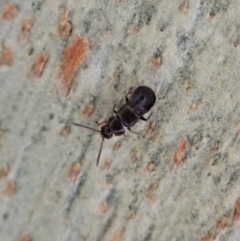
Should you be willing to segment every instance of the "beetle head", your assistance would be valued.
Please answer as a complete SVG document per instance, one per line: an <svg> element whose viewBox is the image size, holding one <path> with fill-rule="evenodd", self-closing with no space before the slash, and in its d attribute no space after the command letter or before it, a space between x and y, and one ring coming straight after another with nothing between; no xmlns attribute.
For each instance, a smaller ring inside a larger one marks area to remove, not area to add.
<svg viewBox="0 0 240 241"><path fill-rule="evenodd" d="M108 139L112 138L113 134L109 126L110 125L103 125L101 128L100 134L101 132L102 138L104 138Z"/></svg>

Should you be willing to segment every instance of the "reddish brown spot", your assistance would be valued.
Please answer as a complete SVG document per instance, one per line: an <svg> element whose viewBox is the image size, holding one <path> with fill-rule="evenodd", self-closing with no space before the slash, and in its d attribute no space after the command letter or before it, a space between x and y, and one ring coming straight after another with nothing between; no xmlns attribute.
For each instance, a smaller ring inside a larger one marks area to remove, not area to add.
<svg viewBox="0 0 240 241"><path fill-rule="evenodd" d="M3 14L3 19L6 20L10 21L14 19L16 16L18 12L18 8L14 5L12 4L8 4L6 8L5 9L4 13Z"/></svg>
<svg viewBox="0 0 240 241"><path fill-rule="evenodd" d="M113 74L113 78L117 79L118 81L120 79L120 75L119 71L115 71Z"/></svg>
<svg viewBox="0 0 240 241"><path fill-rule="evenodd" d="M220 220L218 221L217 225L217 229L218 229L222 230L226 228L230 220L230 218L226 216L225 216Z"/></svg>
<svg viewBox="0 0 240 241"><path fill-rule="evenodd" d="M7 177L7 176L10 171L10 167L8 165L4 165L0 170L0 178L4 178Z"/></svg>
<svg viewBox="0 0 240 241"><path fill-rule="evenodd" d="M61 217L65 220L69 220L69 213L66 212L68 211L63 211Z"/></svg>
<svg viewBox="0 0 240 241"><path fill-rule="evenodd" d="M79 67L83 62L86 56L89 49L88 42L86 39L81 39L83 38L78 37L74 43L73 44L73 45L65 49L64 52L61 64L60 71L59 91L65 96L68 94L72 86L73 79Z"/></svg>
<svg viewBox="0 0 240 241"><path fill-rule="evenodd" d="M112 241L120 241L120 240L122 237L123 233L119 231L118 231L111 240Z"/></svg>
<svg viewBox="0 0 240 241"><path fill-rule="evenodd" d="M153 139L154 144L155 143L158 143L161 139L162 134L160 133L156 135L155 135Z"/></svg>
<svg viewBox="0 0 240 241"><path fill-rule="evenodd" d="M140 28L137 26L136 25L133 29L133 33L136 34L140 31Z"/></svg>
<svg viewBox="0 0 240 241"><path fill-rule="evenodd" d="M149 187L149 191L154 192L156 191L159 185L157 182L155 183L154 183Z"/></svg>
<svg viewBox="0 0 240 241"><path fill-rule="evenodd" d="M102 203L101 204L101 209L102 213L106 213L108 211L109 207L107 203L108 202L104 202Z"/></svg>
<svg viewBox="0 0 240 241"><path fill-rule="evenodd" d="M34 78L39 78L42 74L45 67L46 63L48 59L48 56L45 54L40 54L33 65L30 72L30 76Z"/></svg>
<svg viewBox="0 0 240 241"><path fill-rule="evenodd" d="M151 195L149 198L150 202L153 203L156 201L156 195Z"/></svg>
<svg viewBox="0 0 240 241"><path fill-rule="evenodd" d="M240 133L240 122L237 126L237 132Z"/></svg>
<svg viewBox="0 0 240 241"><path fill-rule="evenodd" d="M108 170L111 166L112 162L112 160L108 158L107 158L104 163L104 169Z"/></svg>
<svg viewBox="0 0 240 241"><path fill-rule="evenodd" d="M147 130L147 134L149 134L153 133L156 127L156 121L153 121L149 126Z"/></svg>
<svg viewBox="0 0 240 241"><path fill-rule="evenodd" d="M83 113L86 117L90 117L94 111L95 109L93 104L88 104L83 111Z"/></svg>
<svg viewBox="0 0 240 241"><path fill-rule="evenodd" d="M4 193L9 196L14 196L12 195L16 194L17 188L16 182L12 181L9 181L7 184L6 189L5 187Z"/></svg>
<svg viewBox="0 0 240 241"><path fill-rule="evenodd" d="M129 220L133 220L136 216L136 213L135 212L131 212L128 218Z"/></svg>
<svg viewBox="0 0 240 241"><path fill-rule="evenodd" d="M235 208L233 217L233 221L235 221L240 220L240 198L236 201L235 206Z"/></svg>
<svg viewBox="0 0 240 241"><path fill-rule="evenodd" d="M25 235L19 240L22 241L32 241L32 239L30 235L28 234L26 235Z"/></svg>
<svg viewBox="0 0 240 241"><path fill-rule="evenodd" d="M60 134L59 132L60 136L65 137L67 137L71 132L70 126L64 126L60 132Z"/></svg>
<svg viewBox="0 0 240 241"><path fill-rule="evenodd" d="M158 187L158 183L153 183L147 190L145 196L149 199L151 203L155 202L156 198L155 191L156 191Z"/></svg>
<svg viewBox="0 0 240 241"><path fill-rule="evenodd" d="M74 162L71 166L68 173L68 177L72 179L72 180L76 180L81 170L81 164L78 162Z"/></svg>
<svg viewBox="0 0 240 241"><path fill-rule="evenodd" d="M189 108L190 111L195 111L197 108L197 104L196 103L192 103Z"/></svg>
<svg viewBox="0 0 240 241"><path fill-rule="evenodd" d="M28 16L25 20L24 24L22 28L22 38L27 41L29 37L30 32L33 24L33 21L31 16Z"/></svg>
<svg viewBox="0 0 240 241"><path fill-rule="evenodd" d="M240 43L240 39L238 37L237 39L233 41L233 43L234 47L238 47Z"/></svg>
<svg viewBox="0 0 240 241"><path fill-rule="evenodd" d="M114 151L118 150L121 146L122 145L120 141L119 141L115 142L115 144L113 145L113 149Z"/></svg>
<svg viewBox="0 0 240 241"><path fill-rule="evenodd" d="M216 14L214 11L210 11L209 15L210 19L210 20L214 18Z"/></svg>
<svg viewBox="0 0 240 241"><path fill-rule="evenodd" d="M152 172L154 169L154 164L153 163L149 163L146 168L147 173L148 172Z"/></svg>
<svg viewBox="0 0 240 241"><path fill-rule="evenodd" d="M185 2L181 4L179 10L180 8L181 13L184 14L188 11L189 7L188 3Z"/></svg>
<svg viewBox="0 0 240 241"><path fill-rule="evenodd" d="M158 57L154 57L151 61L152 67L155 69L157 69L161 66L162 62L162 58L159 56Z"/></svg>
<svg viewBox="0 0 240 241"><path fill-rule="evenodd" d="M3 65L8 66L12 65L13 59L13 53L12 49L8 48L4 48L0 47L0 65Z"/></svg>
<svg viewBox="0 0 240 241"><path fill-rule="evenodd" d="M206 236L201 239L201 241L212 241L216 239L216 231L213 230L206 235Z"/></svg>
<svg viewBox="0 0 240 241"><path fill-rule="evenodd" d="M174 164L176 167L180 167L182 166L184 162L183 163L184 156L187 146L188 142L187 138L185 138L180 145L177 150L177 151L174 156Z"/></svg>
<svg viewBox="0 0 240 241"><path fill-rule="evenodd" d="M10 167L8 165L4 165L1 169L0 167L0 178L4 178L7 177L10 171Z"/></svg>
<svg viewBox="0 0 240 241"><path fill-rule="evenodd" d="M139 159L137 155L138 151L136 148L133 148L131 151L131 161L134 162L134 163L139 161Z"/></svg>
<svg viewBox="0 0 240 241"><path fill-rule="evenodd" d="M61 21L58 28L59 33L59 37L60 36L62 40L67 40L70 36L72 32L72 24L69 19L69 11L67 8L61 19Z"/></svg>

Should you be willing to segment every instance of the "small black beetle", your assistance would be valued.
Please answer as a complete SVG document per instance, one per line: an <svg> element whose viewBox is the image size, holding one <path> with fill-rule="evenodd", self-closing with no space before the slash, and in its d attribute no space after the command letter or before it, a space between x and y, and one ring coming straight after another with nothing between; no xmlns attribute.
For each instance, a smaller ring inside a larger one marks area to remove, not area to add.
<svg viewBox="0 0 240 241"><path fill-rule="evenodd" d="M117 111L115 109L115 104L113 108L113 112L117 115L109 118L108 120L99 124L105 124L101 127L101 131L81 124L75 123L71 124L82 127L87 128L100 133L102 137L102 140L96 163L98 165L102 149L104 138L108 139L112 138L113 134L117 136L123 135L125 132L125 128L132 132L130 128L139 121L139 119L146 121L151 117L152 113L146 118L143 115L149 111L153 106L156 100L155 92L150 88L146 86L139 86L133 91L128 92L125 96L126 103ZM128 98L128 94L132 94L130 98Z"/></svg>

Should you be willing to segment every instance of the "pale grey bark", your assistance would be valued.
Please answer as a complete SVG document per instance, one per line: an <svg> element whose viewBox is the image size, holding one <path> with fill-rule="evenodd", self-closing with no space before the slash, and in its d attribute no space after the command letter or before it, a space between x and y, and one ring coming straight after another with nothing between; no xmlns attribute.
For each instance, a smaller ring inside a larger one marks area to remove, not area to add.
<svg viewBox="0 0 240 241"><path fill-rule="evenodd" d="M122 235L121 240L132 241L155 240L184 240L191 241L200 240L210 232L216 232L218 240L237 240L240 234L239 223L232 221L236 201L240 196L240 139L239 135L240 111L240 65L240 5L238 0L211 1L193 0L185 1L86 1L26 1L14 0L19 12L12 21L1 20L0 25L1 46L12 49L14 53L12 66L0 66L0 127L3 131L0 142L0 168L7 164L11 169L7 177L0 179L0 240L9 241L18 240L27 233L36 241L111 240L119 231ZM126 137L118 137L105 141L99 167L95 164L101 137L89 130L71 127L71 134L64 138L59 134L63 127L73 121L96 127L96 121L103 121L111 115L113 105L121 106L124 102L124 95L131 86L146 85L154 89L157 99L151 119L148 123L141 121L132 129L141 132L141 138L128 132ZM74 79L73 86L67 98L61 97L57 91L58 71L64 48L72 43L77 36L88 39L90 49L86 59ZM65 8L69 8L73 31L68 42L61 41L57 31ZM28 76L34 60L43 52L48 55L48 61L41 77L33 81ZM33 23L28 42L21 40L21 28L27 16L32 16ZM187 143L182 166L174 167L174 155L186 137ZM75 182L68 177L69 169L75 161L81 162L81 170ZM17 183L16 193L9 197L4 190L9 180ZM228 226L222 230L216 228L217 222L225 216L229 217ZM81 113L90 102L96 109L89 118ZM155 131L146 133L149 123L156 121ZM107 171L103 165L107 158L113 162ZM2 0L0 4L2 15L8 2ZM119 140L121 144L120 148L114 151L113 146ZM162 62L160 66L153 63L159 56ZM156 190L149 191L149 186L157 183ZM151 162L153 166L153 171L146 170Z"/></svg>

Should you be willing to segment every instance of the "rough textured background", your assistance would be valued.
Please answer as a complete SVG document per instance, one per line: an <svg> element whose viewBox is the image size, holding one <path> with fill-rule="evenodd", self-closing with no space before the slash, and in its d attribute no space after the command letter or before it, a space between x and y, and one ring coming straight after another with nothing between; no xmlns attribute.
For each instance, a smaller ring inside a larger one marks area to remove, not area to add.
<svg viewBox="0 0 240 241"><path fill-rule="evenodd" d="M97 1L15 0L9 11L9 1L1 0L0 43L0 181L0 240L9 241L21 240L44 241L50 240L129 241L158 240L194 241L201 240L239 240L240 232L238 220L240 216L240 103L240 45L240 0L204 0L172 1L166 0L134 1ZM95 166L101 138L98 134L69 125L72 120L95 127L97 122L103 121L112 114L112 108L115 102L119 108L124 102L124 95L131 86L147 85L154 89L157 99L151 119L148 123L141 121L132 129L141 132L141 138L128 132L127 137L118 137L105 141L99 167ZM78 36L88 41L89 50L84 61L76 72L70 93L65 98L59 90L61 62L65 47L72 46ZM73 29L66 32L66 38L60 36L59 30L65 11L69 10L66 22ZM33 66L40 54L48 58L46 62L40 60L35 70ZM24 24L29 15L32 23Z"/></svg>

